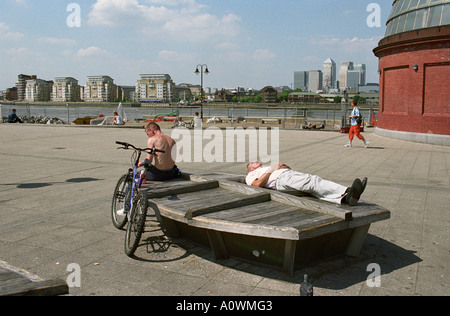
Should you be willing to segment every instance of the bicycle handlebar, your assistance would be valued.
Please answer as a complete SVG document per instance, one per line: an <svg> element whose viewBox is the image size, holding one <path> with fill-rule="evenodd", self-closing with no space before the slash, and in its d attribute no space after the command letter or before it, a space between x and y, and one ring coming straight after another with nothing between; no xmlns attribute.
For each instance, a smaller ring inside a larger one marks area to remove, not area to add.
<svg viewBox="0 0 450 316"><path fill-rule="evenodd" d="M138 148L131 144L124 142L122 142L116 141L116 144L122 146L123 146L123 148L119 147L118 149L122 149L129 150L129 147L133 148L134 150L148 152L146 153L153 154L160 153L164 153L166 152L155 148L149 149L151 148Z"/></svg>

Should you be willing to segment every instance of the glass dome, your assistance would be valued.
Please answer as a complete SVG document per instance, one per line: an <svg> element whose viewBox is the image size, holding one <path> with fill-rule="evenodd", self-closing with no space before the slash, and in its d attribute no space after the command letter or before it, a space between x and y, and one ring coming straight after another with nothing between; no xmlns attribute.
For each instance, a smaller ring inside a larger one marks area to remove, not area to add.
<svg viewBox="0 0 450 316"><path fill-rule="evenodd" d="M395 0L393 6L391 13L388 19L385 37L405 32L421 29L445 25L450 25L450 0Z"/></svg>

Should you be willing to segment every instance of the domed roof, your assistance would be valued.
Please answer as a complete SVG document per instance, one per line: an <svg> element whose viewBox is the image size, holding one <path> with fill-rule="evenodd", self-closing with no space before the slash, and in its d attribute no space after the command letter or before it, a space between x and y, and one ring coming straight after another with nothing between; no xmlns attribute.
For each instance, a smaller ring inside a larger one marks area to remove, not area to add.
<svg viewBox="0 0 450 316"><path fill-rule="evenodd" d="M450 0L395 0L393 4L392 10L387 22L386 37L400 33L421 29L445 25L450 25Z"/></svg>

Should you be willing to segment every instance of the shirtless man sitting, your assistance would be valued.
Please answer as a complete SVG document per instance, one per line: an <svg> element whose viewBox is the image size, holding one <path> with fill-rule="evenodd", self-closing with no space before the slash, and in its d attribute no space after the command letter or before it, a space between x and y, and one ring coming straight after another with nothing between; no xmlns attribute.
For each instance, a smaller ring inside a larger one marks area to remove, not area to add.
<svg viewBox="0 0 450 316"><path fill-rule="evenodd" d="M166 153L159 153L154 155L148 154L145 161L141 162L140 166L144 165L149 162L153 165L148 170L146 174L146 179L149 181L164 181L176 178L180 176L181 172L175 164L175 160L172 157L172 151L176 144L176 142L170 137L163 134L158 124L154 123L151 123L146 126L145 131L148 137L147 148L155 148L163 151Z"/></svg>

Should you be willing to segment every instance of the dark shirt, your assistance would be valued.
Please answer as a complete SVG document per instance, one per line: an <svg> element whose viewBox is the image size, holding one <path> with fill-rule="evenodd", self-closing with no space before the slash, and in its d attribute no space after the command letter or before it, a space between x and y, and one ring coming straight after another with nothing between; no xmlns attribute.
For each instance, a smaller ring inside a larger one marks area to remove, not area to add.
<svg viewBox="0 0 450 316"><path fill-rule="evenodd" d="M10 122L11 123L16 121L17 119L17 115L13 112L11 112L8 117L8 122Z"/></svg>
<svg viewBox="0 0 450 316"><path fill-rule="evenodd" d="M11 123L19 123L17 122L21 123L21 121L19 117L18 117L16 113L12 112L11 112L8 117L8 122Z"/></svg>

